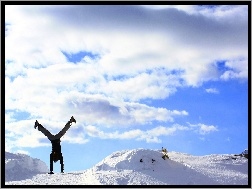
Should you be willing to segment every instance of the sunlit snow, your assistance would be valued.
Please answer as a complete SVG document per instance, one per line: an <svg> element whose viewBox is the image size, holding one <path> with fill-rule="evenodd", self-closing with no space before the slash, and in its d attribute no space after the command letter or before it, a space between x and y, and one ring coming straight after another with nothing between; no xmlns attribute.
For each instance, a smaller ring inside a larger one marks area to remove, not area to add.
<svg viewBox="0 0 252 189"><path fill-rule="evenodd" d="M29 174L26 179L13 175L11 181L6 180L5 184L8 185L248 185L248 159L232 154L220 154L200 156L194 156L187 154L176 152L168 152L170 159L163 160L161 150L137 149L133 150L126 150L115 152L104 159L93 167L87 170L62 173L56 173L52 175L43 172L47 169L44 164L39 161L39 166L37 166L37 172L32 172L31 169L34 165L38 165L38 163L32 164L31 161L27 161L30 157L26 156L23 158L16 158L16 162L14 166L9 166L12 161L10 155L5 158L5 173L10 180L10 175L13 168L19 168L21 172ZM15 165L21 165L19 161L26 162L26 171L24 170L24 166L15 167ZM143 162L139 162L141 158Z"/></svg>

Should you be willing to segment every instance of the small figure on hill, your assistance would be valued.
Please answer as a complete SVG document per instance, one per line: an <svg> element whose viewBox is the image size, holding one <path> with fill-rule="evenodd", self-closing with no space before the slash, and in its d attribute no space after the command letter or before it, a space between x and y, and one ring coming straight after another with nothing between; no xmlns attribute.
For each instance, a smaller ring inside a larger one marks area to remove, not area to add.
<svg viewBox="0 0 252 189"><path fill-rule="evenodd" d="M61 152L60 138L63 136L70 127L72 122L75 122L76 124L76 121L72 115L71 120L67 122L65 126L58 134L54 135L52 134L45 128L36 120L34 127L36 129L38 126L38 130L42 132L51 142L52 146L52 151L50 155L50 173L48 174L54 174L53 171L53 162L58 162L56 161L60 160L61 168L61 173L65 173L62 171L64 170L63 157L62 153Z"/></svg>
<svg viewBox="0 0 252 189"><path fill-rule="evenodd" d="M248 159L249 153L248 154L248 149L246 149L241 153L242 157L244 157Z"/></svg>
<svg viewBox="0 0 252 189"><path fill-rule="evenodd" d="M168 153L167 149L166 149L162 147L162 151L163 155L162 157L165 161L165 158L169 159Z"/></svg>
<svg viewBox="0 0 252 189"><path fill-rule="evenodd" d="M141 160L140 158L140 162L143 162L142 158Z"/></svg>
<svg viewBox="0 0 252 189"><path fill-rule="evenodd" d="M249 156L248 149L245 149L242 153L233 155L236 156L238 156L248 158L246 159L250 159L247 157ZM237 158L233 158L231 159L235 159Z"/></svg>

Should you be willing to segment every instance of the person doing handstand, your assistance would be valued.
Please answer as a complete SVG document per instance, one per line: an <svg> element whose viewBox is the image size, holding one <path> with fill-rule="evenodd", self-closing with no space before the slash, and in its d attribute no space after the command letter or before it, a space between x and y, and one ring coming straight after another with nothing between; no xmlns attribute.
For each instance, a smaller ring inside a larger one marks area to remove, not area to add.
<svg viewBox="0 0 252 189"><path fill-rule="evenodd" d="M51 142L52 146L52 151L50 155L50 173L48 174L54 174L53 171L53 162L58 162L56 161L60 160L61 168L61 173L64 173L63 154L62 156L61 150L60 139L66 132L70 127L72 122L75 122L76 124L76 121L72 115L71 120L67 122L65 126L58 134L54 135L52 134L45 128L36 120L34 127L36 129L38 126L38 130L42 132Z"/></svg>

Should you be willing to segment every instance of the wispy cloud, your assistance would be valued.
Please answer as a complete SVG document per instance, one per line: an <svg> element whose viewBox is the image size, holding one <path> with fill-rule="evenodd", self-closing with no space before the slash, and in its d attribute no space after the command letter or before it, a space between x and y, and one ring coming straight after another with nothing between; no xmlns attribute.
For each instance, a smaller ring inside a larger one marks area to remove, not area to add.
<svg viewBox="0 0 252 189"><path fill-rule="evenodd" d="M193 130L201 135L205 135L213 132L217 132L218 131L218 127L213 125L208 125L200 123L196 124L192 124L188 122L187 123Z"/></svg>
<svg viewBox="0 0 252 189"><path fill-rule="evenodd" d="M63 140L67 142L72 143L84 144L90 141L93 137L102 139L123 140L130 140L145 141L148 143L159 143L163 141L159 138L162 136L166 136L173 135L179 132L188 132L197 133L200 135L206 135L218 131L217 127L212 125L206 125L201 123L197 124L190 124L189 122L187 126L180 125L175 123L170 126L155 126L151 128L146 130L138 129L128 129L124 128L122 131L120 128L109 130L111 129L98 126L88 125L86 126L81 123L73 126L63 137L62 141ZM32 123L34 122L30 120L25 120L11 123L9 123L6 128L7 132L5 142L6 140L6 151L14 151L11 149L18 148L27 147L50 146L49 140L39 131L34 129ZM44 120L44 123L40 122L53 134L55 134L61 130L64 124L54 123ZM103 131L102 129L108 130L110 131Z"/></svg>
<svg viewBox="0 0 252 189"><path fill-rule="evenodd" d="M100 130L94 126L92 126L90 125L85 127L85 129L88 135L92 137L98 137L104 139L121 139L133 140L131 139L139 140L143 140L149 143L159 143L162 141L158 138L161 136L164 136L171 135L178 131L189 130L189 128L187 127L176 124L172 125L174 126L169 127L159 126L146 131L138 129L131 130L120 133L118 131L107 133Z"/></svg>
<svg viewBox="0 0 252 189"><path fill-rule="evenodd" d="M244 12L247 12L248 8L248 7L240 5L215 5L197 5L199 6L191 5L147 5L143 6L152 9L169 9L174 8L172 9L177 9L186 13L190 15L202 15L209 18L218 20L223 19L229 19L236 16L238 14L240 14ZM245 16L244 14L243 16L246 21L247 17L246 14ZM239 18L242 19L242 18L243 17Z"/></svg>
<svg viewBox="0 0 252 189"><path fill-rule="evenodd" d="M200 124L192 125L194 124L189 124L189 126L185 126L177 124L173 124L172 126L158 126L148 130L144 130L136 129L130 130L123 132L116 131L112 132L105 132L101 130L94 126L89 125L85 127L85 130L88 136L93 137L97 137L103 139L117 139L124 140L122 139L133 140L143 140L149 143L158 143L162 142L160 138L158 137L172 135L180 131L181 132L185 131L188 132L195 132L199 134L200 135L206 135L212 132L214 132L218 131L217 127L212 125L207 125L199 123Z"/></svg>
<svg viewBox="0 0 252 189"><path fill-rule="evenodd" d="M207 93L219 94L219 90L215 88L209 88L207 89L206 90Z"/></svg>
<svg viewBox="0 0 252 189"><path fill-rule="evenodd" d="M217 127L212 125L198 124L199 128L199 133L203 135L213 132L218 131Z"/></svg>
<svg viewBox="0 0 252 189"><path fill-rule="evenodd" d="M238 59L233 59L225 62L225 67L228 69L219 77L224 80L235 79L246 79L248 78L248 74L247 59L241 58L236 58Z"/></svg>

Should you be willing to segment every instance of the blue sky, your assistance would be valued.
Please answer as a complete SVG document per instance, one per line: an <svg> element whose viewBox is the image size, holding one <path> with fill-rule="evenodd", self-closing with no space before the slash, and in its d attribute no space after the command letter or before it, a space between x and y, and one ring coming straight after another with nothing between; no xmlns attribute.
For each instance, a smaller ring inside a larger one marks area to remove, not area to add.
<svg viewBox="0 0 252 189"><path fill-rule="evenodd" d="M5 53L5 150L14 153L25 153L42 160L49 166L49 155L51 151L51 144L45 136L33 127L36 119L55 135L73 115L77 120L62 139L62 148L65 164L65 171L83 170L89 168L103 159L114 151L137 148L158 149L165 147L170 151L175 151L197 155L239 153L248 147L248 6L193 6L172 5L168 6L6 6ZM60 164L54 164L55 172L59 172Z"/></svg>

